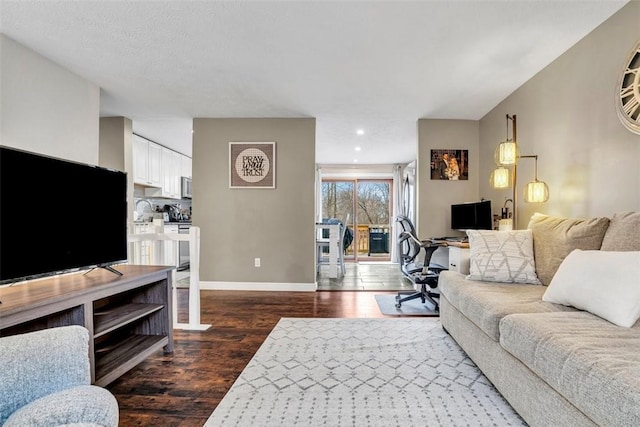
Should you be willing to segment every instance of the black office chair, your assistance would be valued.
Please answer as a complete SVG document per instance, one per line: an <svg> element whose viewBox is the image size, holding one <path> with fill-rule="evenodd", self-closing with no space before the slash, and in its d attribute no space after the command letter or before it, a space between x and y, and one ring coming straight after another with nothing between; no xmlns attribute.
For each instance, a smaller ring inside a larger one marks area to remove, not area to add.
<svg viewBox="0 0 640 427"><path fill-rule="evenodd" d="M395 219L399 226L398 247L398 251L400 258L400 268L404 276L420 287L420 291L410 293L400 292L396 297L396 307L400 308L403 302L415 299L420 298L423 304L427 301L433 305L436 312L439 310L439 303L435 300L439 298L439 293L434 291L438 285L438 278L441 271L446 270L446 267L436 263L431 263L431 258L434 252L440 247L446 246L444 243L436 243L428 240L423 242L417 237L414 225L408 217L404 216L399 216ZM420 261L419 256L424 250L424 257Z"/></svg>
<svg viewBox="0 0 640 427"><path fill-rule="evenodd" d="M422 264L418 258L422 248L414 242L413 243L411 237L416 235L415 227L409 218L405 216L399 216L395 219L399 227L398 241L397 242L400 259L400 267L401 271L407 278L411 279L411 275L422 270Z"/></svg>

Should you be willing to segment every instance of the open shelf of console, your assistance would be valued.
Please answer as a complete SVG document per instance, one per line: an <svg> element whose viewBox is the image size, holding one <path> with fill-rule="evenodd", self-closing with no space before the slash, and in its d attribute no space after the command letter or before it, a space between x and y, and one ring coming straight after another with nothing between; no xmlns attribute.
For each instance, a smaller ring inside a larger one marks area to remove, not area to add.
<svg viewBox="0 0 640 427"><path fill-rule="evenodd" d="M87 274L77 273L22 283L0 289L0 335L11 335L49 328L70 325L81 325L87 328L90 336L89 349L92 379L95 384L105 386L160 349L168 353L173 352L173 336L171 322L171 267L122 265L116 267L124 274L120 277L104 270L94 270Z"/></svg>
<svg viewBox="0 0 640 427"><path fill-rule="evenodd" d="M107 385L160 349L167 345L168 341L168 337L163 335L130 335L118 342L98 349L96 351L95 373L96 377L95 384L101 386Z"/></svg>
<svg viewBox="0 0 640 427"><path fill-rule="evenodd" d="M155 312L164 308L163 304L152 304L133 303L115 307L109 310L99 311L94 311L94 338L98 338L103 335L137 320L142 319Z"/></svg>

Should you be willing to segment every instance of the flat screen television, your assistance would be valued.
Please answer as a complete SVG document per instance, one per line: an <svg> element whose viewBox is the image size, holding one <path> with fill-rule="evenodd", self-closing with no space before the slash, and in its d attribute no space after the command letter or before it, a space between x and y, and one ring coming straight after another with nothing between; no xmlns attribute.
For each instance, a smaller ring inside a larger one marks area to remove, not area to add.
<svg viewBox="0 0 640 427"><path fill-rule="evenodd" d="M483 200L483 201L451 205L451 228L454 230L458 230L462 231L471 229L476 230L491 230L493 227L493 218L490 200Z"/></svg>
<svg viewBox="0 0 640 427"><path fill-rule="evenodd" d="M127 260L127 178L125 173L103 168L31 153L24 151L0 146L0 284L4 284L71 271L97 267L107 267Z"/></svg>

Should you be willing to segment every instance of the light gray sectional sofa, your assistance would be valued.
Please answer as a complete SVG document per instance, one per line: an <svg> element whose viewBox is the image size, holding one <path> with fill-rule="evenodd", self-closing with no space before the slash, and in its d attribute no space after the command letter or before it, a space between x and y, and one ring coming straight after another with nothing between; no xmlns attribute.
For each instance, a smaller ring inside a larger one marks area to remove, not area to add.
<svg viewBox="0 0 640 427"><path fill-rule="evenodd" d="M0 338L0 425L4 427L48 427L59 426L88 427L114 427L118 425L119 413L117 401L108 390L90 384L91 379L89 360L89 335L86 328L79 326L65 326Z"/></svg>
<svg viewBox="0 0 640 427"><path fill-rule="evenodd" d="M472 280L452 271L442 272L439 281L441 322L444 327L528 424L535 426L640 426L640 320L631 327L619 326L591 313L569 306L543 301L543 296L564 258L575 249L611 251L640 251L640 212L615 214L612 218L597 218L586 220L535 215L529 225L533 238L536 272L543 285L507 283ZM597 300L608 292L607 276L603 274L601 290L591 296ZM635 284L640 288L640 276Z"/></svg>

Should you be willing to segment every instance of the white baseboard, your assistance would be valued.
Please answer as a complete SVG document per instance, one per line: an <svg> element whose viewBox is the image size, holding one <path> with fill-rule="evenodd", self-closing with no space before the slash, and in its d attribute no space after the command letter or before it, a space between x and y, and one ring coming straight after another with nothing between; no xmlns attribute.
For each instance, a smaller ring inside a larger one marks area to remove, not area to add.
<svg viewBox="0 0 640 427"><path fill-rule="evenodd" d="M209 281L200 281L200 290L225 290L248 291L282 291L305 292L315 292L317 289L317 283L283 283L261 282L231 282Z"/></svg>

